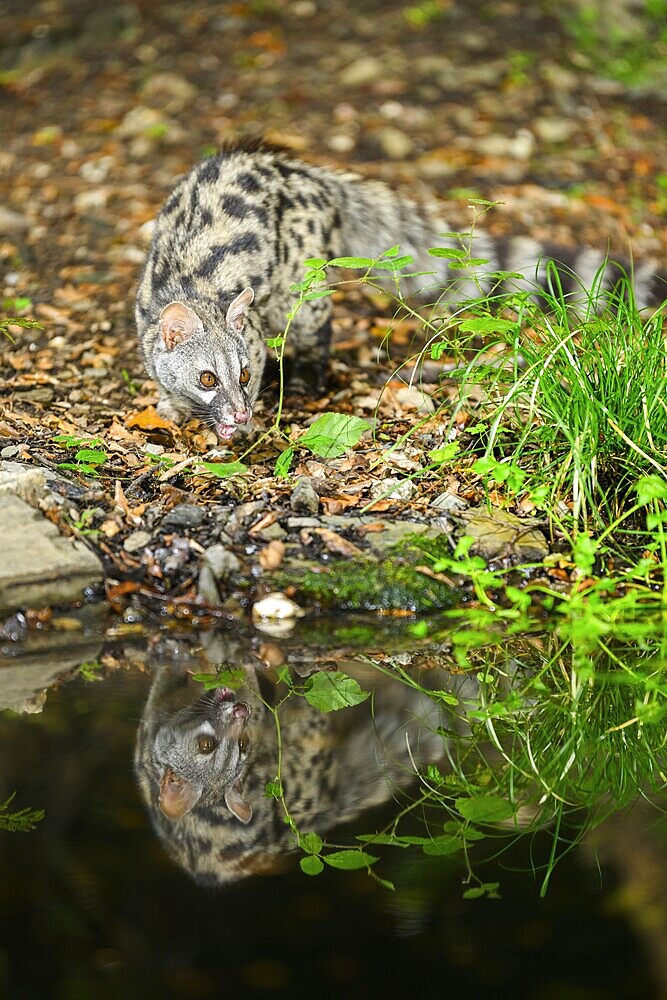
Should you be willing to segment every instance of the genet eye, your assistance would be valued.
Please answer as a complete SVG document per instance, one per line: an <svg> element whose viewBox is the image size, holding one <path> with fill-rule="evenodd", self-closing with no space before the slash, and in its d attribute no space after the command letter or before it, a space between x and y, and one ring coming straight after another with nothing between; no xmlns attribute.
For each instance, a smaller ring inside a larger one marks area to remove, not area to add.
<svg viewBox="0 0 667 1000"><path fill-rule="evenodd" d="M205 371L200 374L199 380L201 385L205 388L210 389L215 387L217 383L217 379L214 373L210 371Z"/></svg>
<svg viewBox="0 0 667 1000"><path fill-rule="evenodd" d="M217 746L217 740L213 737L209 735L202 735L197 739L197 744L199 752L207 755L213 753Z"/></svg>
<svg viewBox="0 0 667 1000"><path fill-rule="evenodd" d="M244 754L248 751L250 742L247 737L243 737L238 740L238 748L240 753Z"/></svg>
<svg viewBox="0 0 667 1000"><path fill-rule="evenodd" d="M241 370L239 378L239 382L241 385L245 385L249 382L250 378L250 373L248 369L244 367Z"/></svg>

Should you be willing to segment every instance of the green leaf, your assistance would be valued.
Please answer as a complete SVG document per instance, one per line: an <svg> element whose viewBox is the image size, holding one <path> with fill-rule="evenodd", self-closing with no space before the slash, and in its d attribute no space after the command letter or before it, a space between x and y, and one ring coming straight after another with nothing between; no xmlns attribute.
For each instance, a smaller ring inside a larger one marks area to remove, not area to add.
<svg viewBox="0 0 667 1000"><path fill-rule="evenodd" d="M305 265L303 266L309 269L320 269L326 266L328 262L325 259L317 257L307 258L303 263Z"/></svg>
<svg viewBox="0 0 667 1000"><path fill-rule="evenodd" d="M302 850L308 854L316 855L320 853L323 846L323 842L320 836L315 833L307 833L299 836L298 842Z"/></svg>
<svg viewBox="0 0 667 1000"><path fill-rule="evenodd" d="M219 670L216 674L206 673L202 673L193 675L193 680L204 684L205 690L213 690L219 688L227 688L235 690L247 681L247 676L243 668L224 668Z"/></svg>
<svg viewBox="0 0 667 1000"><path fill-rule="evenodd" d="M487 795L456 799L454 804L459 812L464 818L476 823L495 823L506 819L514 815L514 808L510 802L497 796Z"/></svg>
<svg viewBox="0 0 667 1000"><path fill-rule="evenodd" d="M518 329L518 324L514 322L497 317L477 317L464 320L460 325L459 329L463 332L480 333L478 334L513 332Z"/></svg>
<svg viewBox="0 0 667 1000"><path fill-rule="evenodd" d="M327 854L323 856L324 861L331 867L343 870L357 870L369 867L376 862L379 858L357 850L344 850Z"/></svg>
<svg viewBox="0 0 667 1000"><path fill-rule="evenodd" d="M485 839L486 835L481 831L473 827L453 821L447 821L444 825L445 832L459 837L468 841L476 841Z"/></svg>
<svg viewBox="0 0 667 1000"><path fill-rule="evenodd" d="M339 457L358 442L364 432L370 428L369 423L361 418L333 412L327 412L320 415L299 440L297 445L305 447L315 454L326 458Z"/></svg>
<svg viewBox="0 0 667 1000"><path fill-rule="evenodd" d="M206 472L219 478L228 478L235 475L244 473L248 471L247 466L243 463L239 461L235 461L227 463L219 462L210 462L202 461L201 466Z"/></svg>
<svg viewBox="0 0 667 1000"><path fill-rule="evenodd" d="M395 885L389 880L381 878L376 875L372 873L375 881L382 887L391 891L395 891Z"/></svg>
<svg viewBox="0 0 667 1000"><path fill-rule="evenodd" d="M371 258L361 257L343 256L332 259L328 262L330 266L357 269L365 269L372 267L376 264L376 260Z"/></svg>
<svg viewBox="0 0 667 1000"><path fill-rule="evenodd" d="M309 704L320 711L325 712L335 711L362 703L369 697L370 692L363 690L355 679L340 671L332 672L319 672L307 679L305 686L305 697Z"/></svg>
<svg viewBox="0 0 667 1000"><path fill-rule="evenodd" d="M455 260L458 260L467 256L466 250L454 248L431 248L427 251L430 256Z"/></svg>
<svg viewBox="0 0 667 1000"><path fill-rule="evenodd" d="M457 836L447 835L443 835L423 844L422 849L423 853L430 856L441 856L453 854L462 849L464 845L463 839Z"/></svg>
<svg viewBox="0 0 667 1000"><path fill-rule="evenodd" d="M315 855L311 855L300 858L300 864L301 870L306 874L312 876L319 875L324 869L324 865L321 859Z"/></svg>
<svg viewBox="0 0 667 1000"><path fill-rule="evenodd" d="M277 779L266 783L264 791L264 796L268 798L280 799L283 794L282 784Z"/></svg>
<svg viewBox="0 0 667 1000"><path fill-rule="evenodd" d="M266 339L266 344L268 348L276 349L280 348L284 343L285 338L281 336Z"/></svg>
<svg viewBox="0 0 667 1000"><path fill-rule="evenodd" d="M294 453L294 449L291 445L281 453L275 464L274 471L274 475L280 478L284 478L288 475Z"/></svg>
<svg viewBox="0 0 667 1000"><path fill-rule="evenodd" d="M59 434L52 437L53 442L64 445L66 447L79 447L86 445L89 447L93 447L104 444L100 438L85 439L71 434Z"/></svg>
<svg viewBox="0 0 667 1000"><path fill-rule="evenodd" d="M375 263L374 270L395 271L400 269L410 264L414 263L414 258L408 254L403 256L394 258L386 261L382 261Z"/></svg>
<svg viewBox="0 0 667 1000"><path fill-rule="evenodd" d="M655 499L663 500L667 498L667 482L663 479L655 475L640 478L636 484L638 504L644 505Z"/></svg>
<svg viewBox="0 0 667 1000"><path fill-rule="evenodd" d="M479 886L470 888L465 891L462 898L467 899L472 899L484 897L486 893L483 887Z"/></svg>
<svg viewBox="0 0 667 1000"><path fill-rule="evenodd" d="M333 294L333 289L316 289L307 292L303 297L303 301L307 301L324 298Z"/></svg>
<svg viewBox="0 0 667 1000"><path fill-rule="evenodd" d="M74 456L76 461L94 465L102 464L107 461L108 455L105 451L90 449L92 448L84 448L77 451Z"/></svg>
<svg viewBox="0 0 667 1000"><path fill-rule="evenodd" d="M433 463L440 464L450 461L457 456L460 450L460 446L457 441L453 441L441 448L431 450L428 454L429 461Z"/></svg>
<svg viewBox="0 0 667 1000"><path fill-rule="evenodd" d="M364 843L378 844L403 848L409 848L409 843L405 840L394 835L378 833L374 834L358 835L354 838Z"/></svg>
<svg viewBox="0 0 667 1000"><path fill-rule="evenodd" d="M459 704L457 696L450 692L445 690L433 690L428 693L433 697L436 698L446 704L451 706L455 706Z"/></svg>

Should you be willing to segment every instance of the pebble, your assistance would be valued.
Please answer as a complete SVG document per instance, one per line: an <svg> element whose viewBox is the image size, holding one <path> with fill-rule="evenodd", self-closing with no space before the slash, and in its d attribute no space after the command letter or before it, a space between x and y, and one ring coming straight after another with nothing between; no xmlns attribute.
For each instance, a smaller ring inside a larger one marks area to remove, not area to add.
<svg viewBox="0 0 667 1000"><path fill-rule="evenodd" d="M533 122L532 127L539 140L545 143L554 143L554 144L567 142L577 130L577 123L569 119L561 118L538 117Z"/></svg>
<svg viewBox="0 0 667 1000"><path fill-rule="evenodd" d="M194 504L183 503L176 506L166 514L161 523L161 528L176 528L180 529L197 527L202 524L206 517L205 510Z"/></svg>
<svg viewBox="0 0 667 1000"><path fill-rule="evenodd" d="M166 71L156 73L150 77L142 87L142 96L148 102L154 102L157 107L171 114L182 110L193 101L197 94L197 88L186 79L174 73Z"/></svg>
<svg viewBox="0 0 667 1000"><path fill-rule="evenodd" d="M509 136L496 133L476 138L474 142L474 146L477 153L488 157L510 158L523 161L528 160L534 151L535 139L531 132L520 128L514 136Z"/></svg>
<svg viewBox="0 0 667 1000"><path fill-rule="evenodd" d="M257 629L271 635L285 635L293 629L297 618L302 617L305 613L297 604L280 592L272 592L254 604L252 610L253 623Z"/></svg>
<svg viewBox="0 0 667 1000"><path fill-rule="evenodd" d="M385 71L383 63L379 60L372 56L362 56L344 68L339 74L339 82L344 87L357 87L366 85L375 81L384 75Z"/></svg>
<svg viewBox="0 0 667 1000"><path fill-rule="evenodd" d="M138 530L129 534L124 541L123 546L124 550L131 554L139 551L148 546L151 540L151 534L144 530Z"/></svg>
<svg viewBox="0 0 667 1000"><path fill-rule="evenodd" d="M319 509L320 499L312 484L311 478L306 476L301 476L297 481L290 497L290 506L292 510L314 515Z"/></svg>
<svg viewBox="0 0 667 1000"><path fill-rule="evenodd" d="M0 205L0 234L7 235L24 231L29 228L29 223L26 217L12 210Z"/></svg>
<svg viewBox="0 0 667 1000"><path fill-rule="evenodd" d="M229 536L233 536L243 529L247 527L264 508L264 503L260 500L247 501L238 505L231 513L228 517L221 519L219 522Z"/></svg>
<svg viewBox="0 0 667 1000"><path fill-rule="evenodd" d="M240 561L236 555L228 550L222 544L214 544L206 549L203 558L204 562L204 566L208 567L215 580L219 580L232 574L239 571L241 567Z"/></svg>
<svg viewBox="0 0 667 1000"><path fill-rule="evenodd" d="M385 126L378 131L376 137L381 150L388 159L395 160L402 160L406 159L411 155L413 148L413 143L409 136L394 126Z"/></svg>
<svg viewBox="0 0 667 1000"><path fill-rule="evenodd" d="M201 568L198 580L197 587L198 595L206 604L215 606L220 603L220 594L217 585L215 576L210 566L205 563Z"/></svg>
<svg viewBox="0 0 667 1000"><path fill-rule="evenodd" d="M286 537L287 533L283 527L276 521L260 531L256 533L256 537L265 542L280 541Z"/></svg>

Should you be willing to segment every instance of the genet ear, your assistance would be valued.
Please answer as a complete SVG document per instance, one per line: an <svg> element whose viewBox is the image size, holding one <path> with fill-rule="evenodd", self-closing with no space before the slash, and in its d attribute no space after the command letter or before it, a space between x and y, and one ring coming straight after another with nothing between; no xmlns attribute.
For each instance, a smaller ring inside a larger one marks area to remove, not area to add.
<svg viewBox="0 0 667 1000"><path fill-rule="evenodd" d="M184 342L198 332L203 332L203 325L200 319L192 309L180 302L172 302L163 309L160 315L160 324L162 339L167 350L172 350L179 344Z"/></svg>
<svg viewBox="0 0 667 1000"><path fill-rule="evenodd" d="M225 792L225 802L229 810L239 821L245 824L249 823L252 816L252 807L243 797L243 790L241 781L236 780Z"/></svg>
<svg viewBox="0 0 667 1000"><path fill-rule="evenodd" d="M202 788L193 786L187 779L178 776L171 768L167 768L161 782L158 802L161 812L168 818L174 820L179 819L193 808L201 796Z"/></svg>
<svg viewBox="0 0 667 1000"><path fill-rule="evenodd" d="M250 287L246 287L232 302L229 307L226 316L227 325L237 332L241 332L246 318L246 312L248 308L252 303L254 299L254 290Z"/></svg>

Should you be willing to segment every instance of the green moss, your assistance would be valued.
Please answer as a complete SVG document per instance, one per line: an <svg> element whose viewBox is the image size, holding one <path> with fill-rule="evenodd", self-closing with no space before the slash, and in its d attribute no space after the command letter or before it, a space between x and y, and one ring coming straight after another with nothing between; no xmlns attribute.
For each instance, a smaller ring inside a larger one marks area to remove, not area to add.
<svg viewBox="0 0 667 1000"><path fill-rule="evenodd" d="M448 608L456 603L457 593L454 589L415 570L414 566L405 561L396 558L377 560L365 559L333 563L321 571L308 570L296 580L282 580L296 586L299 594L315 600L326 607L365 611L397 609L425 612Z"/></svg>
<svg viewBox="0 0 667 1000"><path fill-rule="evenodd" d="M442 533L435 536L428 534L412 534L394 546L391 551L393 557L401 558L411 564L418 565L425 562L424 556L430 557L426 562L452 556L452 546L448 537Z"/></svg>

